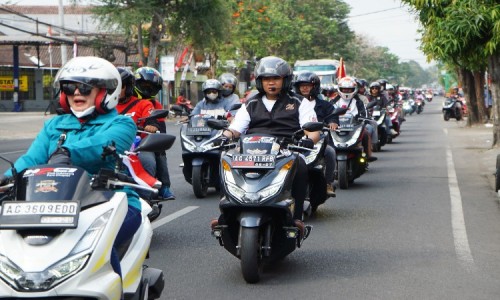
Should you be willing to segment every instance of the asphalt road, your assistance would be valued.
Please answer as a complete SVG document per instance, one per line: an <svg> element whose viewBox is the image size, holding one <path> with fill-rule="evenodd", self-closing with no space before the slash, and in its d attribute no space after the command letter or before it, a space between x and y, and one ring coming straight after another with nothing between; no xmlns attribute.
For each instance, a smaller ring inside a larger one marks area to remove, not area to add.
<svg viewBox="0 0 500 300"><path fill-rule="evenodd" d="M380 159L370 165L370 169L347 190L337 190L337 197L329 199L307 223L314 225L312 234L302 247L283 260L266 268L260 283L251 285L243 280L238 260L224 250L210 234L209 220L218 216L218 197L214 190L206 199L196 199L189 184L185 182L179 165L181 158L179 138L168 153L169 165L176 200L165 203L161 218L153 223L155 229L148 264L163 269L167 282L161 299L304 299L498 299L500 295L500 212L496 193L492 190L491 173L495 162L496 150L489 149L491 138L487 127L464 128L464 122L443 121L440 111L442 99L437 98L426 105L423 114L408 116L402 128L402 134L376 154ZM32 118L24 113L8 118L3 113L0 117L0 155L13 159L25 150L37 130L24 128L21 134L21 123L28 122L32 127L41 126L43 119L39 114ZM178 135L179 129L172 120L167 125L169 132ZM6 163L0 163L0 171L7 168Z"/></svg>

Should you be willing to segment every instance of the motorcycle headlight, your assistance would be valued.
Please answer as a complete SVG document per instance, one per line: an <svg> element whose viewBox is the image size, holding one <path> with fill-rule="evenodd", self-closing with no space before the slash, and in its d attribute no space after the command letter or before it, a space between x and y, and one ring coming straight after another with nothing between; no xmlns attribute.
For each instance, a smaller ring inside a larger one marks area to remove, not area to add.
<svg viewBox="0 0 500 300"><path fill-rule="evenodd" d="M41 272L25 272L5 257L0 255L0 276L15 289L19 291L45 291L53 287L75 274L84 267L90 256L90 254L86 254L86 255L70 258L54 265Z"/></svg>
<svg viewBox="0 0 500 300"><path fill-rule="evenodd" d="M181 133L181 138L183 146L189 151L191 152L195 152L196 150L196 145L191 141L188 138L184 133Z"/></svg>
<svg viewBox="0 0 500 300"><path fill-rule="evenodd" d="M90 249L93 248L104 230L111 216L113 209L110 209L94 221L84 235L73 249L69 255L71 256Z"/></svg>
<svg viewBox="0 0 500 300"><path fill-rule="evenodd" d="M26 272L5 257L0 255L0 277L17 290L30 291L44 291L52 288L80 271L85 265L90 257L90 250L94 248L97 242L105 228L111 216L113 210L110 209L95 220L87 230L84 235L66 258L44 270L40 272Z"/></svg>

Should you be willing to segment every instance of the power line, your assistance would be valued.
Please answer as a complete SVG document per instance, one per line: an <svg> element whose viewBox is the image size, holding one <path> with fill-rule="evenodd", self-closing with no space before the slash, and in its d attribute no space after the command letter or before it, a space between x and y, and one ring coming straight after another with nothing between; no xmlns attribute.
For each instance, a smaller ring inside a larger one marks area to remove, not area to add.
<svg viewBox="0 0 500 300"><path fill-rule="evenodd" d="M347 18L352 18L364 16L378 13L382 12L389 11L397 9L399 9L402 7L393 7L395 8L391 8L377 11L361 14L352 16L348 16Z"/></svg>

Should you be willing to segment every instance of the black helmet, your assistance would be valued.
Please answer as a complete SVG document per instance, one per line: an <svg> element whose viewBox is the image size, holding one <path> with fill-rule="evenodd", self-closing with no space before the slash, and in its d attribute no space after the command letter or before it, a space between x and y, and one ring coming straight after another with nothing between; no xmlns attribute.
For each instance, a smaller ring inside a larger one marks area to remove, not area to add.
<svg viewBox="0 0 500 300"><path fill-rule="evenodd" d="M386 79L378 79L377 81L379 82L381 89L382 90L386 89L386 85L388 82L388 80Z"/></svg>
<svg viewBox="0 0 500 300"><path fill-rule="evenodd" d="M135 79L134 75L130 69L122 67L117 67L118 70L120 74L122 82L122 88L125 88L125 97L127 98L133 95L133 92L135 84Z"/></svg>
<svg viewBox="0 0 500 300"><path fill-rule="evenodd" d="M261 59L257 64L255 68L254 73L256 83L256 87L260 93L264 93L262 82L262 77L272 77L277 76L283 78L283 86L281 92L286 92L290 90L292 82L292 73L291 69L289 65L286 61L281 58L272 56L268 56Z"/></svg>
<svg viewBox="0 0 500 300"><path fill-rule="evenodd" d="M135 75L136 83L135 90L136 94L144 99L148 99L154 97L162 88L163 80L159 72L155 69L151 67L141 67L135 71Z"/></svg>
<svg viewBox="0 0 500 300"><path fill-rule="evenodd" d="M211 102L217 102L220 97L222 86L220 82L216 79L207 79L202 85L202 90L204 94L206 101ZM216 91L216 95L211 97L207 92L209 91L213 91L215 90Z"/></svg>
<svg viewBox="0 0 500 300"><path fill-rule="evenodd" d="M227 97L228 96L235 92L235 90L238 84L238 80L237 80L236 76L230 73L224 73L219 76L219 79L218 79L222 86L229 83L230 84L233 86L232 90L225 90L223 86L222 91L223 96Z"/></svg>
<svg viewBox="0 0 500 300"><path fill-rule="evenodd" d="M320 94L320 83L321 85L320 79L315 73L311 72L303 72L299 74L298 74L294 82L294 86L298 94L299 93L300 95L300 90L299 88L300 84L305 83L313 84L313 87L310 92L310 96L315 97Z"/></svg>
<svg viewBox="0 0 500 300"><path fill-rule="evenodd" d="M367 83L368 82L364 79L355 79L356 82L358 86L358 89L362 87L366 87Z"/></svg>
<svg viewBox="0 0 500 300"><path fill-rule="evenodd" d="M370 93L371 95L371 91L373 88L377 89L378 92L382 91L381 90L381 86L379 82L377 81L373 82L372 82L369 87L370 89Z"/></svg>

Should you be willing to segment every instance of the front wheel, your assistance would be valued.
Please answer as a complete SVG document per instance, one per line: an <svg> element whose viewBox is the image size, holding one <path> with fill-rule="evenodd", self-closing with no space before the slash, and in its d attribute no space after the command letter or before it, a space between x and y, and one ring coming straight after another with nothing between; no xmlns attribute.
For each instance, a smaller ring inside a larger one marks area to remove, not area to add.
<svg viewBox="0 0 500 300"><path fill-rule="evenodd" d="M192 175L192 183L193 191L196 197L199 198L204 198L207 196L208 184L206 178L205 180L207 169L202 165L198 165L200 166L193 166Z"/></svg>
<svg viewBox="0 0 500 300"><path fill-rule="evenodd" d="M347 160L342 160L344 161L338 161L338 177L339 185L340 189L347 189L349 185L349 179L347 167Z"/></svg>
<svg viewBox="0 0 500 300"><path fill-rule="evenodd" d="M443 113L443 117L445 121L449 121L450 117L450 112L448 111L446 111Z"/></svg>
<svg viewBox="0 0 500 300"><path fill-rule="evenodd" d="M495 182L495 190L497 193L500 189L500 153L498 156L497 154L496 165Z"/></svg>
<svg viewBox="0 0 500 300"><path fill-rule="evenodd" d="M259 232L259 228L253 228L241 227L241 234L240 257L242 273L244 278L247 283L257 283L260 279L260 255Z"/></svg>

